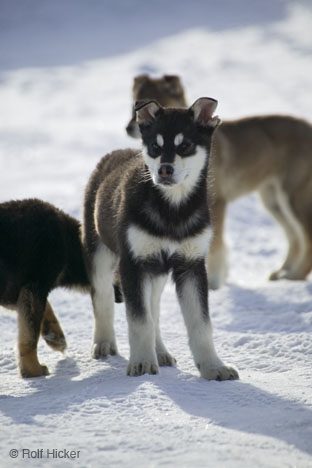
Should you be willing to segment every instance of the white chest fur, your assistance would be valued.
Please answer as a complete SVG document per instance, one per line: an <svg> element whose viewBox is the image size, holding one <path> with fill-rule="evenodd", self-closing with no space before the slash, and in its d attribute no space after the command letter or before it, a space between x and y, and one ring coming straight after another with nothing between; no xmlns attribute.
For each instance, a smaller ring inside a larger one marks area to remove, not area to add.
<svg viewBox="0 0 312 468"><path fill-rule="evenodd" d="M207 253L212 233L212 231L210 227L205 228L202 232L194 236L190 236L179 242L171 240L168 238L155 236L136 226L132 225L128 228L127 235L128 245L134 257L143 259L148 257L158 255L162 250L170 256L175 253L180 255L189 260L193 260L205 257Z"/></svg>

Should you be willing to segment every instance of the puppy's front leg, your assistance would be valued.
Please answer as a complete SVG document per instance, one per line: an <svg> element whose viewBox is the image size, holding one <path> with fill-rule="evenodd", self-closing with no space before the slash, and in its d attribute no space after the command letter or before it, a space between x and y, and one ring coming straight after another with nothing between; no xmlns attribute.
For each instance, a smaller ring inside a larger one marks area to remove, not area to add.
<svg viewBox="0 0 312 468"><path fill-rule="evenodd" d="M155 347L155 328L150 305L150 299L152 288L152 281L150 275L144 272L143 264L135 261L129 257L124 256L120 263L120 270L123 292L125 300L128 323L128 329L130 349L130 357L126 375L133 376L138 376L147 373L156 375L159 371L157 357Z"/></svg>
<svg viewBox="0 0 312 468"><path fill-rule="evenodd" d="M100 244L92 260L92 274L91 278L92 286L92 299L95 322L95 326L92 349L92 357L96 359L107 357L109 355L114 355L118 353L114 328L114 298L113 281L114 271L116 267L116 256L106 247L102 244Z"/></svg>
<svg viewBox="0 0 312 468"><path fill-rule="evenodd" d="M239 378L236 370L230 366L225 365L218 357L215 350L212 335L212 330L208 308L208 293L207 278L204 260L201 258L189 261L180 257L175 262L173 273L173 278L176 284L176 288L178 297L187 329L189 338L189 343L194 359L196 365L199 370L202 377L209 380L230 380Z"/></svg>

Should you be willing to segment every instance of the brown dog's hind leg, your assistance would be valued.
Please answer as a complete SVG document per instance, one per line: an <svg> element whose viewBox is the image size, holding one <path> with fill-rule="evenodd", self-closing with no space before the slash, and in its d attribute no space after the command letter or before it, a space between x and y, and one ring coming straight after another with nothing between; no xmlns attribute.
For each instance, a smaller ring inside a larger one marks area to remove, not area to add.
<svg viewBox="0 0 312 468"><path fill-rule="evenodd" d="M211 240L207 257L206 262L208 277L208 284L210 289L218 289L225 283L228 273L228 264L227 247L223 238L225 214L226 210L226 201L220 198L213 202L211 208L212 218L213 236Z"/></svg>
<svg viewBox="0 0 312 468"><path fill-rule="evenodd" d="M288 252L285 260L281 267L270 275L271 280L287 279L296 280L304 280L311 269L312 263L312 250L311 237L308 231L306 215L303 204L304 198L300 201L300 197L290 197L288 193L282 189L278 181L272 181L263 185L259 192L265 206L279 223L284 230L288 241Z"/></svg>
<svg viewBox="0 0 312 468"><path fill-rule="evenodd" d="M64 352L67 347L65 336L49 302L47 300L45 308L44 315L41 325L41 334L46 342L52 349L57 351Z"/></svg>
<svg viewBox="0 0 312 468"><path fill-rule="evenodd" d="M41 322L44 314L45 302L38 297L34 292L27 288L23 288L19 296L18 303L18 343L19 365L20 372L22 377L35 377L49 374L48 368L46 366L39 363L37 355L37 347L40 331Z"/></svg>

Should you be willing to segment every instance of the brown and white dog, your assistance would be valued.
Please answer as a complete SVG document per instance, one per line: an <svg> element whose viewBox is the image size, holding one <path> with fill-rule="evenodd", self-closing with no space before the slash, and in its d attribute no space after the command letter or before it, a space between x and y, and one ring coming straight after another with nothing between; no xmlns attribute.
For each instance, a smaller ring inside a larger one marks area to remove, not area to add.
<svg viewBox="0 0 312 468"><path fill-rule="evenodd" d="M95 359L117 353L114 329L114 296L112 284L115 270L119 267L121 283L125 302L129 329L130 357L127 373L132 376L157 373L160 365L174 365L175 360L167 350L161 338L159 323L160 297L168 275L172 274L189 337L189 342L195 363L202 377L208 379L225 380L238 378L237 371L220 360L214 348L208 306L208 289L205 263L211 231L209 218L207 180L211 138L219 122L218 118L213 116L218 102L209 98L199 98L189 109L165 108L155 101L150 101L136 108L137 120L142 138L143 150L118 150L107 155L99 162L90 179L86 190L83 225L83 239L92 291L95 325L92 353Z"/></svg>
<svg viewBox="0 0 312 468"><path fill-rule="evenodd" d="M284 230L288 241L288 252L285 260L281 267L270 275L271 281L285 278L296 280L304 279L312 268L312 127L308 122L294 117L278 115L269 115L243 118L231 121L223 121L214 134L212 155L210 161L211 173L209 184L213 229L214 233L210 246L207 262L209 286L214 289L219 288L226 279L228 271L227 249L223 238L225 214L228 203L253 191L258 191L265 206L272 215L280 224ZM151 78L146 74L135 77L133 88L133 102L149 99L157 99L162 106L186 107L184 88L178 76L165 76L157 79ZM127 131L130 136L137 137L138 127L133 116L127 127Z"/></svg>

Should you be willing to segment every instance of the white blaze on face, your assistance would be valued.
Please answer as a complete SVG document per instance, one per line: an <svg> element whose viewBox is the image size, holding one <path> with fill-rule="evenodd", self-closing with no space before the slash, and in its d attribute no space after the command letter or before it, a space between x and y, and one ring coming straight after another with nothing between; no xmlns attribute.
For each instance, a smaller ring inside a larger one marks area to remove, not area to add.
<svg viewBox="0 0 312 468"><path fill-rule="evenodd" d="M202 170L207 163L207 159L206 148L197 145L195 154L184 158L176 154L174 165L175 170L174 175L175 184L169 185L159 185L165 198L171 203L177 205L187 198L193 190L197 183Z"/></svg>

